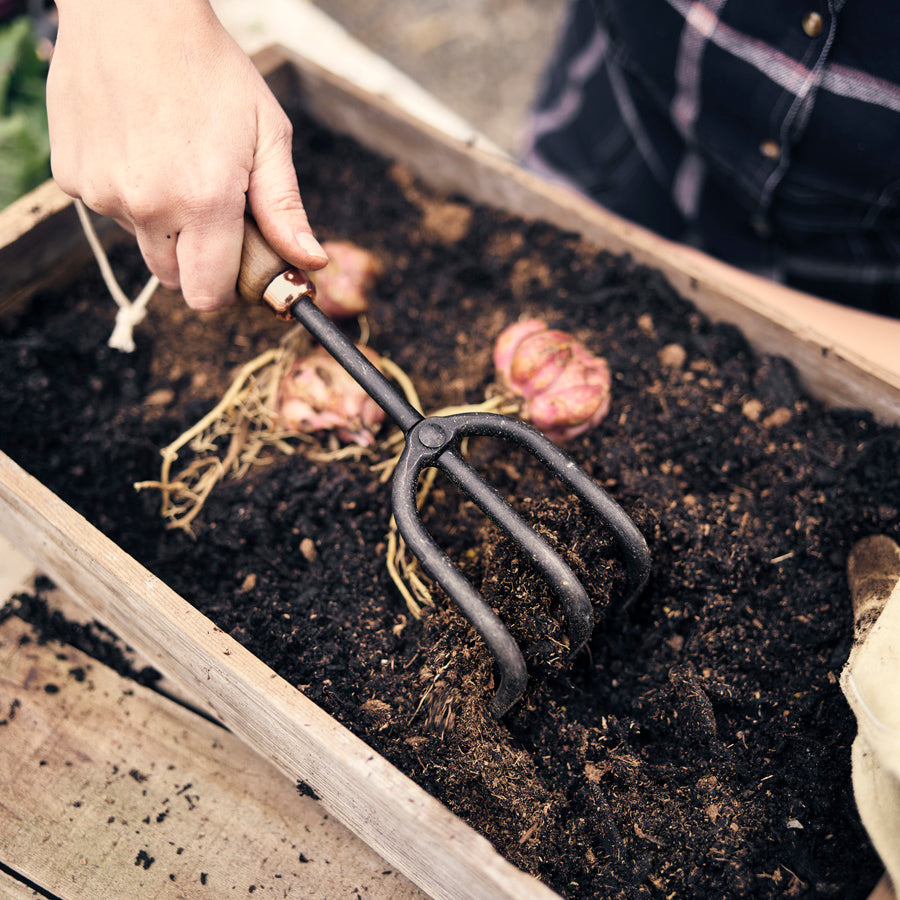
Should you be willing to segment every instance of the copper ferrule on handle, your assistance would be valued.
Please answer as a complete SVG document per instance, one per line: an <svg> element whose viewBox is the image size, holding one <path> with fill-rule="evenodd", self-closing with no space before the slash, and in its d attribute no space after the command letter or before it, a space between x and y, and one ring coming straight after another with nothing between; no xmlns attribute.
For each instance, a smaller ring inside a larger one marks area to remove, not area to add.
<svg viewBox="0 0 900 900"><path fill-rule="evenodd" d="M304 272L298 269L293 268L287 270L274 278L266 288L262 297L262 302L271 308L277 318L288 321L292 320L291 309L296 302L303 297L308 297L311 301L315 300L316 293L314 283Z"/></svg>
<svg viewBox="0 0 900 900"><path fill-rule="evenodd" d="M242 298L252 303L262 303L270 307L278 318L290 321L292 304L303 297L315 298L315 288L308 276L300 270L292 267L270 246L248 213L244 220L244 238L236 290Z"/></svg>

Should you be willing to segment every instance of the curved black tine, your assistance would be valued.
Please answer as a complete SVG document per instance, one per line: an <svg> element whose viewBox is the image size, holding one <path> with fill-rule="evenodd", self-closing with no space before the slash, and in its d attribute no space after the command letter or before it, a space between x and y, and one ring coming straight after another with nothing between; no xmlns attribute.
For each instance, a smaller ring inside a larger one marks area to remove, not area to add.
<svg viewBox="0 0 900 900"><path fill-rule="evenodd" d="M458 437L454 427L460 422L455 416L425 418L407 433L407 451L402 470L399 463L393 477L402 479L417 478L420 471L431 464L441 468L480 509L503 529L507 534L537 565L564 606L569 637L570 655L574 655L582 649L590 638L594 624L593 606L583 586L567 564L551 545L524 520L515 509L450 447L456 445Z"/></svg>
<svg viewBox="0 0 900 900"><path fill-rule="evenodd" d="M624 559L628 584L625 606L631 603L646 584L650 571L650 554L645 539L629 516L575 461L538 430L519 420L492 413L461 413L455 415L422 419L410 432L426 438L435 427L446 434L448 442L467 436L492 436L511 440L526 448L593 510L600 520L608 526ZM457 457L446 453L437 457L436 464L453 476L451 469L457 469L465 480L457 480L461 488L471 493L473 486L468 479L471 469ZM480 483L492 493L497 493L473 473ZM480 507L477 496L472 497ZM499 523L506 527L506 519ZM463 471L460 462L467 471Z"/></svg>
<svg viewBox="0 0 900 900"><path fill-rule="evenodd" d="M451 477L482 511L500 526L519 548L524 551L539 568L562 603L565 611L571 656L577 654L589 641L594 625L593 606L583 586L568 565L546 540L511 507L494 488L487 484L469 464L453 452L445 452L434 463Z"/></svg>
<svg viewBox="0 0 900 900"><path fill-rule="evenodd" d="M501 683L490 708L499 719L520 697L528 681L521 652L498 617L429 535L420 521L415 501L417 481L424 467L438 466L533 559L562 600L566 610L572 655L583 647L593 630L593 608L582 585L556 551L455 451L462 436L492 436L510 439L526 448L592 508L610 528L625 560L628 583L628 603L644 587L650 570L649 551L641 534L622 508L573 461L535 428L503 416L485 413L464 413L455 415L424 418L408 431L406 445L393 475L393 511L400 532L425 569L452 597L491 649L501 673Z"/></svg>
<svg viewBox="0 0 900 900"><path fill-rule="evenodd" d="M397 469L403 471L401 478L395 473L392 484L392 503L394 515L399 530L410 549L420 561L425 571L439 583L459 607L490 649L499 670L500 682L491 704L491 713L499 719L520 699L526 688L528 677L525 660L517 644L498 616L440 548L421 523L416 505L416 487L419 474L429 462L421 456L418 462L410 460L409 444L402 453Z"/></svg>

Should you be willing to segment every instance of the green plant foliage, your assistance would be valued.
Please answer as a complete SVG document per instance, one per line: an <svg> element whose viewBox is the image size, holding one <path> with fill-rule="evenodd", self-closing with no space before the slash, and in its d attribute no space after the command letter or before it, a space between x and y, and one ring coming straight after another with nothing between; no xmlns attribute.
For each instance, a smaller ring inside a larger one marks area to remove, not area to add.
<svg viewBox="0 0 900 900"><path fill-rule="evenodd" d="M30 20L22 17L0 25L0 208L4 207L46 179L50 175L49 161L50 155L46 111L46 83L47 63L39 57Z"/></svg>

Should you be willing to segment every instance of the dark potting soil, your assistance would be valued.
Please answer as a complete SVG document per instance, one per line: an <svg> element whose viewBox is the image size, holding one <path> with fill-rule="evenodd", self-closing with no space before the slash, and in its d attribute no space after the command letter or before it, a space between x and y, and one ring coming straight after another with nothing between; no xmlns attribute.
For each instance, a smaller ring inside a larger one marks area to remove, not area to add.
<svg viewBox="0 0 900 900"><path fill-rule="evenodd" d="M755 354L733 328L709 325L659 274L582 244L576 237L453 198L434 197L403 170L305 122L297 127L297 162L307 208L321 238L348 238L374 251L385 264L371 315L371 345L407 371L428 410L482 399L492 379L491 342L505 325L527 313L571 331L610 363L614 376L612 412L598 428L566 448L634 518L654 557L650 583L638 601L623 609L624 573L611 537L528 456L503 444L472 443L472 463L552 541L590 590L598 621L589 648L568 662L562 613L539 576L454 488L440 480L424 512L429 530L499 613L527 654L531 680L524 700L499 723L487 711L495 686L490 653L446 596L419 621L410 615L384 567L390 496L367 459L315 463L304 450L215 489L190 534L164 529L155 492L135 492L132 483L158 477L159 451L208 410L243 364L285 330L262 309L239 308L198 316L164 291L154 299L131 356L106 347L115 308L93 273L1 329L0 376L3 416L1 448L274 669L491 840L506 857L570 898L864 897L881 871L854 809L849 759L855 724L837 681L853 636L844 562L854 540L871 533L900 534L900 435L863 412L829 411L802 393L787 362ZM113 258L121 279L133 296L147 272L130 247Z"/></svg>

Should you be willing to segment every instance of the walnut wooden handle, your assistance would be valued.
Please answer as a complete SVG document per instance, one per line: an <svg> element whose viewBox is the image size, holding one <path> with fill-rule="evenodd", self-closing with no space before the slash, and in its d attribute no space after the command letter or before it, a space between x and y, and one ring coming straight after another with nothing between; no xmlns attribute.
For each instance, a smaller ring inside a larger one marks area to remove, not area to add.
<svg viewBox="0 0 900 900"><path fill-rule="evenodd" d="M291 267L268 244L255 223L249 216L245 216L244 238L237 287L239 295L244 299L254 303L261 303L266 290L275 278Z"/></svg>
<svg viewBox="0 0 900 900"><path fill-rule="evenodd" d="M237 289L240 296L253 303L268 305L278 318L288 321L292 320L292 308L297 301L304 297L315 302L315 286L306 273L289 265L269 245L250 216L245 214L244 227L244 236Z"/></svg>

